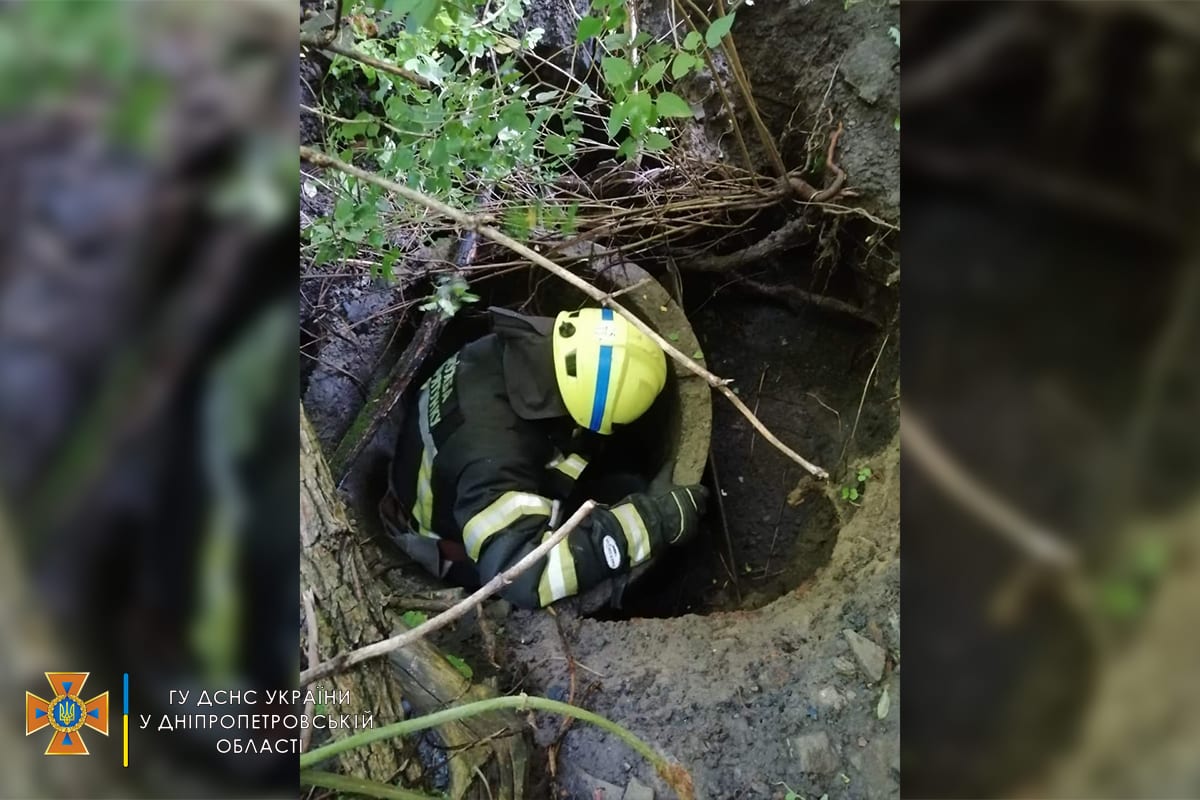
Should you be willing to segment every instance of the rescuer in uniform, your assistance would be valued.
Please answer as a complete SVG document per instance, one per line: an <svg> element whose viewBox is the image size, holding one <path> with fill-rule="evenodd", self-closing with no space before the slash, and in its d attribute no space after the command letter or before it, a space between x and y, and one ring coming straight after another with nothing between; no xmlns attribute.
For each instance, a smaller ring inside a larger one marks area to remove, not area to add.
<svg viewBox="0 0 1200 800"><path fill-rule="evenodd" d="M622 574L696 533L708 491L702 486L658 486L620 476L585 475L589 459L616 427L633 422L646 412L664 387L667 375L665 353L650 339L610 309L586 308L562 313L553 318L523 316L503 309L491 308L492 333L470 343L444 362L425 383L410 408L390 467L389 492L379 507L389 536L410 556L433 574L472 589L505 570L541 543L597 486L600 494L614 495L613 486L636 490L619 496L590 498L612 503L599 506L548 555L523 573L502 593L515 606L538 608Z"/></svg>

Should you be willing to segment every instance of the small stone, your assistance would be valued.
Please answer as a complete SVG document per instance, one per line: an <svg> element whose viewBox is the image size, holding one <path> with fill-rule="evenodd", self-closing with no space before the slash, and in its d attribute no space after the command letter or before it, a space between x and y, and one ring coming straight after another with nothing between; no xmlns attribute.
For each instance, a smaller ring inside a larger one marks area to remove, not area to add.
<svg viewBox="0 0 1200 800"><path fill-rule="evenodd" d="M578 776L589 798L600 798L604 800L621 800L623 791L620 787L591 775L581 770Z"/></svg>
<svg viewBox="0 0 1200 800"><path fill-rule="evenodd" d="M862 737L857 738L857 743L859 747L866 747L867 743L866 739Z"/></svg>
<svg viewBox="0 0 1200 800"><path fill-rule="evenodd" d="M837 770L839 763L838 758L833 750L827 733L823 731L791 737L787 739L789 750L795 760L796 767L803 772L819 774L831 774Z"/></svg>
<svg viewBox="0 0 1200 800"><path fill-rule="evenodd" d="M844 697L832 686L821 688L817 695L817 700L822 706L836 710L840 710L844 707L846 702Z"/></svg>
<svg viewBox="0 0 1200 800"><path fill-rule="evenodd" d="M655 796L654 791L649 787L642 783L636 778L631 778L626 787L622 800L654 800Z"/></svg>
<svg viewBox="0 0 1200 800"><path fill-rule="evenodd" d="M842 656L839 656L834 659L833 664L834 668L840 673L846 675L853 675L858 671L853 661Z"/></svg>
<svg viewBox="0 0 1200 800"><path fill-rule="evenodd" d="M881 679L885 667L886 653L880 646L850 629L845 629L843 633L851 649L869 681L875 682Z"/></svg>

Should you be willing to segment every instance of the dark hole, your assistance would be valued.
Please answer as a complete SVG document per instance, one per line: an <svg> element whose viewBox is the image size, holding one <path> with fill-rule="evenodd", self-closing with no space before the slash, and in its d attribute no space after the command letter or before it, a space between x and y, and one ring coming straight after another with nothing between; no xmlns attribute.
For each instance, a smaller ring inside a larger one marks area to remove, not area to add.
<svg viewBox="0 0 1200 800"><path fill-rule="evenodd" d="M567 355L565 361L567 374L571 377L577 377L576 356L576 352L573 351Z"/></svg>

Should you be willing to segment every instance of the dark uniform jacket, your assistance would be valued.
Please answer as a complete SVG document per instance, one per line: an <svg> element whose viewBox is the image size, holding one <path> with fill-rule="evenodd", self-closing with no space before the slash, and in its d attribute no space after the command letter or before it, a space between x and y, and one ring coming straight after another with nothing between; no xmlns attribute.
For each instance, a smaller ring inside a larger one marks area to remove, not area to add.
<svg viewBox="0 0 1200 800"><path fill-rule="evenodd" d="M482 584L526 555L567 518L562 507L588 463L580 432L564 408L555 382L551 334L553 320L492 309L493 333L469 344L441 365L422 387L407 416L392 464L389 501L394 513L383 512L392 539L428 569L443 577L459 562L467 561ZM599 507L542 561L520 575L502 595L519 607L540 607L582 591L649 559L676 532L666 531L656 503L644 494L633 494L609 507Z"/></svg>

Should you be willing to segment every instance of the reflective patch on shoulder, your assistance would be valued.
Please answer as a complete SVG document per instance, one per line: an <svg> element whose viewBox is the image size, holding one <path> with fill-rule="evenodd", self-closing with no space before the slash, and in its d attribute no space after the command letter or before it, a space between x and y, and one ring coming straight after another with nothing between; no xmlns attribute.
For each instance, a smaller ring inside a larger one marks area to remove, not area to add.
<svg viewBox="0 0 1200 800"><path fill-rule="evenodd" d="M610 569L617 569L620 565L620 552L617 544L613 537L606 535L602 541L606 562Z"/></svg>

